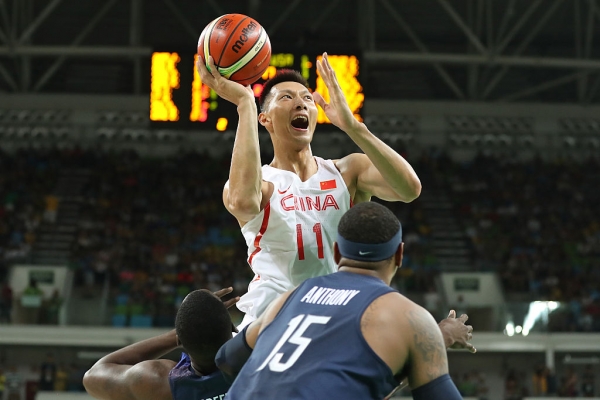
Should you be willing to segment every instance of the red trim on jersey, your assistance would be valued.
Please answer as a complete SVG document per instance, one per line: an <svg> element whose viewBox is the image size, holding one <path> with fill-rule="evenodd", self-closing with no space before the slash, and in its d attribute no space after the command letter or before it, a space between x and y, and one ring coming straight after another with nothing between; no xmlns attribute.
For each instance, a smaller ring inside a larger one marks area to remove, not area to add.
<svg viewBox="0 0 600 400"><path fill-rule="evenodd" d="M350 208L352 208L354 204L351 196L350 198Z"/></svg>
<svg viewBox="0 0 600 400"><path fill-rule="evenodd" d="M251 264L254 257L261 249L259 245L260 245L260 241L264 234L267 228L270 214L270 203L267 203L264 210L263 220L259 231L255 238L254 243L255 250L248 259L248 264L252 265Z"/></svg>

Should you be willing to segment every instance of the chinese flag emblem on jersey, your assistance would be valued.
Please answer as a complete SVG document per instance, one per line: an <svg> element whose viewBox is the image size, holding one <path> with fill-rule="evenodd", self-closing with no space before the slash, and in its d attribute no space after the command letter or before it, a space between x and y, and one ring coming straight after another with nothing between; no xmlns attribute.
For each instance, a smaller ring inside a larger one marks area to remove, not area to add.
<svg viewBox="0 0 600 400"><path fill-rule="evenodd" d="M320 182L320 189L323 190L328 190L337 188L336 181L334 178L333 180L323 181Z"/></svg>

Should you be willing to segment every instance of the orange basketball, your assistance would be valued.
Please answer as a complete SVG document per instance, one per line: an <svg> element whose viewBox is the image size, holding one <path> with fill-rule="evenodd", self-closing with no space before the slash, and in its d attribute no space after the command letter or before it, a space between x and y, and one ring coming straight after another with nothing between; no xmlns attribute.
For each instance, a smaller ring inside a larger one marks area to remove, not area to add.
<svg viewBox="0 0 600 400"><path fill-rule="evenodd" d="M269 65L271 56L271 46L269 38L263 27L255 20L245 15L239 14L226 14L216 19L206 26L200 36L198 43L198 54L205 62L208 55L212 56L217 67L222 76L244 85L250 85L260 78Z"/></svg>

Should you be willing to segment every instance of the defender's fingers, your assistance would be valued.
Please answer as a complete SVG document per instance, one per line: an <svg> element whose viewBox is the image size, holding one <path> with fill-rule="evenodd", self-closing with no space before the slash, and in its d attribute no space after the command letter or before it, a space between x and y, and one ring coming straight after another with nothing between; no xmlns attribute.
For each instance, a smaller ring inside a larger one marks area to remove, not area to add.
<svg viewBox="0 0 600 400"><path fill-rule="evenodd" d="M232 287L228 287L219 290L213 293L214 295L218 297L222 297L227 294L231 293L233 290L233 288Z"/></svg>
<svg viewBox="0 0 600 400"><path fill-rule="evenodd" d="M228 300L223 303L227 309L235 305L240 299L240 297L239 296L232 299Z"/></svg>
<svg viewBox="0 0 600 400"><path fill-rule="evenodd" d="M447 318L456 318L456 314L455 310L450 310L449 314Z"/></svg>
<svg viewBox="0 0 600 400"><path fill-rule="evenodd" d="M469 325L467 327L467 331L468 333L472 333L473 331L473 326Z"/></svg>
<svg viewBox="0 0 600 400"><path fill-rule="evenodd" d="M477 351L475 347L471 344L469 342L467 349L467 350L473 354L475 354Z"/></svg>
<svg viewBox="0 0 600 400"><path fill-rule="evenodd" d="M462 314L459 318L460 321L461 319L461 322L465 323L468 319L469 318L467 314Z"/></svg>

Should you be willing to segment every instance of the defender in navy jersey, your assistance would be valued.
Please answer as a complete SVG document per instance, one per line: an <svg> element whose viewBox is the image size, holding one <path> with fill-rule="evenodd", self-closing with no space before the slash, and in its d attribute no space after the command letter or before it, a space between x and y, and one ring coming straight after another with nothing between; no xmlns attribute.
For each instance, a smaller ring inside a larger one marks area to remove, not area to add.
<svg viewBox="0 0 600 400"><path fill-rule="evenodd" d="M233 325L227 309L235 304L239 297L223 302L219 298L232 292L232 287L215 293L205 290L197 290L190 293L181 304L176 317L176 329L167 333L126 347L108 355L98 361L85 375L83 382L88 393L97 399L118 400L223 400L230 386L214 363L214 357L220 346L232 337ZM178 364L172 360L156 359L182 346L184 351Z"/></svg>
<svg viewBox="0 0 600 400"><path fill-rule="evenodd" d="M334 254L340 270L330 275L308 279L294 290L284 294L259 318L221 348L216 359L217 365L230 379L237 376L227 396L227 400L250 399L385 399L398 385L398 379L407 378L417 400L454 400L462 398L449 377L446 352L442 335L432 316L424 309L388 287L402 260L401 226L394 214L382 205L375 203L361 203L348 211L340 220Z"/></svg>

